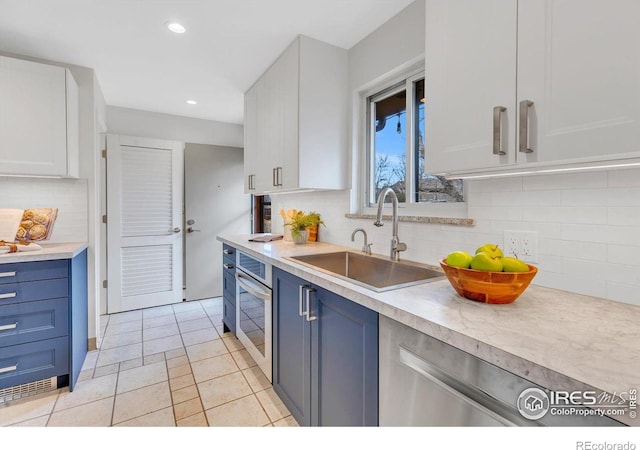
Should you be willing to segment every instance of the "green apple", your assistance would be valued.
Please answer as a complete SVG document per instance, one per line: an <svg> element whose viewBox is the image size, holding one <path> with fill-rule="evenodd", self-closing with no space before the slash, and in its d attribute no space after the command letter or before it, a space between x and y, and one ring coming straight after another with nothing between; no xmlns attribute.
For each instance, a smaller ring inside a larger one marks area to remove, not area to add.
<svg viewBox="0 0 640 450"><path fill-rule="evenodd" d="M497 244L492 244L488 243L480 247L476 250L476 254L479 253L483 252L488 254L493 257L497 257L499 258L503 257L503 253L502 251Z"/></svg>
<svg viewBox="0 0 640 450"><path fill-rule="evenodd" d="M481 252L472 257L470 267L471 265L471 269L477 270L497 272L501 272L503 270L503 266L501 260L502 258L492 256L489 254Z"/></svg>
<svg viewBox="0 0 640 450"><path fill-rule="evenodd" d="M446 261L447 265L455 267L465 268L469 268L471 263L472 257L469 253L462 251L456 251L451 253L447 256Z"/></svg>
<svg viewBox="0 0 640 450"><path fill-rule="evenodd" d="M506 272L529 272L529 266L525 263L517 258L509 257L502 257L503 271Z"/></svg>

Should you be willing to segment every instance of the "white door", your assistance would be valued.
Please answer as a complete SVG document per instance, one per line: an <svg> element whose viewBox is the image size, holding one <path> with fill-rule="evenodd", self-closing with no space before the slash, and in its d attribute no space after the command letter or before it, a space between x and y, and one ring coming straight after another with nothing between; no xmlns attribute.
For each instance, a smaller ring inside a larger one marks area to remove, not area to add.
<svg viewBox="0 0 640 450"><path fill-rule="evenodd" d="M186 300L192 300L210 298L221 296L223 291L221 266L222 262L222 244L215 238L221 234L242 234L250 232L250 195L243 194L243 150L239 148L194 144L185 144L185 249L185 274Z"/></svg>
<svg viewBox="0 0 640 450"><path fill-rule="evenodd" d="M184 145L180 142L113 135L107 135L107 223L108 283L107 312L112 313L173 303L182 301L182 261L183 245L181 228L182 222Z"/></svg>
<svg viewBox="0 0 640 450"><path fill-rule="evenodd" d="M515 163L516 78L517 0L486 0L477 2L465 0L426 0L426 11L425 84L427 161L429 173L440 173L449 171L504 166ZM493 142L494 110L498 105L507 108L495 119L501 127L502 148L504 155L494 154Z"/></svg>
<svg viewBox="0 0 640 450"><path fill-rule="evenodd" d="M637 152L640 138L640 62L640 3L636 0L605 2L598 0L519 0L518 28L518 101L530 100L534 104L528 109L530 135L527 143L532 153L518 153L518 162L537 162L584 158L606 159L606 155Z"/></svg>

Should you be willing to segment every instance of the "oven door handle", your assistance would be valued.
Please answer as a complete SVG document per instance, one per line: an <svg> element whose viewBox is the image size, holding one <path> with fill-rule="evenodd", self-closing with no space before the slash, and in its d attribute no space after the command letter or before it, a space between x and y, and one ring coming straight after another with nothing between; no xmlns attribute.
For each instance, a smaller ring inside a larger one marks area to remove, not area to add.
<svg viewBox="0 0 640 450"><path fill-rule="evenodd" d="M266 301L271 301L271 291L267 289L255 282L249 277L240 273L241 272L236 272L235 277L240 286L251 294L256 296Z"/></svg>

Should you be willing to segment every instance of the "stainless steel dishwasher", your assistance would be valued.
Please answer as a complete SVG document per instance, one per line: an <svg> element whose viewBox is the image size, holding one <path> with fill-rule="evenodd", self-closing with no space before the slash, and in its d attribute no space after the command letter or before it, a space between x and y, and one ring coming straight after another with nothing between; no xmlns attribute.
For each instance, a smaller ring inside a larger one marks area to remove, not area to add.
<svg viewBox="0 0 640 450"><path fill-rule="evenodd" d="M525 389L539 386L452 346L381 315L379 319L379 350L380 354L379 379L379 426L621 426L621 423L607 417L587 416L553 416L549 414L538 420L527 420L516 409L518 398Z"/></svg>

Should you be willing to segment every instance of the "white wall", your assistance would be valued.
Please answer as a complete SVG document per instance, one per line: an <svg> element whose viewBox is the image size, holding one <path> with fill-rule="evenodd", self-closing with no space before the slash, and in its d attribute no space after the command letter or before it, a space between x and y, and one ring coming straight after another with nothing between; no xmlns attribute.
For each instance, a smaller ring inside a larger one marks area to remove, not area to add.
<svg viewBox="0 0 640 450"><path fill-rule="evenodd" d="M225 123L193 118L184 117L112 106L107 106L106 113L106 120L109 133L180 141L201 144L206 144L236 147L243 147L243 125Z"/></svg>
<svg viewBox="0 0 640 450"><path fill-rule="evenodd" d="M538 232L540 260L534 284L640 305L640 182L640 169L622 170L468 181L468 216L476 220L476 225L471 227L431 224L400 223L399 232L402 241L408 243L408 250L402 254L402 258L435 264L453 250L475 251L478 246L488 242L502 243L504 230L529 230ZM419 37L423 33L424 1L418 0L412 4L350 50L350 91L367 85L395 67L422 57L424 40ZM282 232L282 224L278 212L281 207L319 211L327 227L321 227L319 235L321 241L361 248L361 236L355 244L350 242L351 231L358 227L365 228L374 244L374 253L388 254L391 231L389 224L381 228L374 227L371 220L351 220L343 217L352 207L350 190L334 192L318 192L272 196L272 206L274 213L273 230ZM403 41L399 36L414 36L411 40ZM354 159L354 172L359 163Z"/></svg>

